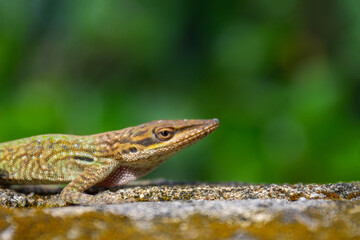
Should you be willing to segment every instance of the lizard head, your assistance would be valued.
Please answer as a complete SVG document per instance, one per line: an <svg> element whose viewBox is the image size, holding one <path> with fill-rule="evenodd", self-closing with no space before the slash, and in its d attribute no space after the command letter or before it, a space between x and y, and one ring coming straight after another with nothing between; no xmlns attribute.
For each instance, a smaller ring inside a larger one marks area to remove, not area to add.
<svg viewBox="0 0 360 240"><path fill-rule="evenodd" d="M113 150L113 157L130 165L133 163L137 164L141 161L143 166L155 167L176 153L203 138L218 128L219 122L217 119L211 119L209 120L161 120L149 122L138 126L125 129L118 131L119 139L117 146L119 146Z"/></svg>

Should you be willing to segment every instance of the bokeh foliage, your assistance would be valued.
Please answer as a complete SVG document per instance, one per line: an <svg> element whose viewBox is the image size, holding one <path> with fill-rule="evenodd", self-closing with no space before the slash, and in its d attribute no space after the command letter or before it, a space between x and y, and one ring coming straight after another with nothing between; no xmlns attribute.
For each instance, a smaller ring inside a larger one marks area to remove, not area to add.
<svg viewBox="0 0 360 240"><path fill-rule="evenodd" d="M213 134L192 148L179 154L149 176L183 180L277 182L329 182L359 180L360 161L360 66L360 0L286 0L200 1L180 0L164 1L116 0L10 1L0 0L0 142L45 133L89 134L118 129L156 119L209 118L220 118L220 128Z"/></svg>

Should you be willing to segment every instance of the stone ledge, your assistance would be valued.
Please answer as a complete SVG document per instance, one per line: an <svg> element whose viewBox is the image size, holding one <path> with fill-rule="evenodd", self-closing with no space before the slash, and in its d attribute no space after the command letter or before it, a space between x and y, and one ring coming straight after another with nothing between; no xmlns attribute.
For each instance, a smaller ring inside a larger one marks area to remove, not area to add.
<svg viewBox="0 0 360 240"><path fill-rule="evenodd" d="M211 184L207 183L181 183L161 180L136 182L127 186L108 190L100 189L93 189L88 192L100 198L109 197L119 200L128 199L137 201L132 203L88 206L68 206L58 198L61 188L29 188L21 186L14 189L0 188L0 239L36 239L238 239L360 239L360 182L329 184L296 184L292 185L228 183Z"/></svg>
<svg viewBox="0 0 360 240"><path fill-rule="evenodd" d="M0 239L21 239L25 236L29 239L163 239L315 239L360 239L360 200L305 200L293 201L269 199L265 200L249 199L248 200L186 201L164 202L141 202L111 205L89 206L77 206L58 208L34 209L12 209L1 208L0 227Z"/></svg>

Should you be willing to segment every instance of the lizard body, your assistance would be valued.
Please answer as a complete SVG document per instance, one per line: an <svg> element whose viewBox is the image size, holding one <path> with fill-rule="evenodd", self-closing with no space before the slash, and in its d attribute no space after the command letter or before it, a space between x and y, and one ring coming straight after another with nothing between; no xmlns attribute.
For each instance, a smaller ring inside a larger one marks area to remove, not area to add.
<svg viewBox="0 0 360 240"><path fill-rule="evenodd" d="M118 186L134 180L147 174L177 152L194 143L206 136L217 128L219 124L217 119L209 120L162 120L149 122L141 125L120 130L86 136L64 135L57 134L41 135L8 142L0 144L0 184L68 184L62 191L60 195L62 199L69 203L86 205L98 203L107 203L106 200L100 202L93 196L82 192L95 185L110 186Z"/></svg>

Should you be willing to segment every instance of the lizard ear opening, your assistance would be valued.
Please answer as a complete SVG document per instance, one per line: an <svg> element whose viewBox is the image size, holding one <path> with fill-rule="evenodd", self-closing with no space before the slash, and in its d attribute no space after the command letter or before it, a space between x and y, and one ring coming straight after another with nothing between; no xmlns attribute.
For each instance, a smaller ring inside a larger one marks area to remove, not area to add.
<svg viewBox="0 0 360 240"><path fill-rule="evenodd" d="M154 134L155 132L155 136L158 140L162 141L166 141L172 139L175 134L175 130L172 128L167 127L163 128L155 129Z"/></svg>

